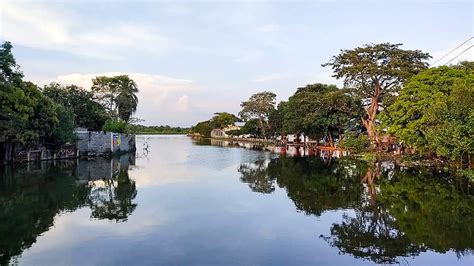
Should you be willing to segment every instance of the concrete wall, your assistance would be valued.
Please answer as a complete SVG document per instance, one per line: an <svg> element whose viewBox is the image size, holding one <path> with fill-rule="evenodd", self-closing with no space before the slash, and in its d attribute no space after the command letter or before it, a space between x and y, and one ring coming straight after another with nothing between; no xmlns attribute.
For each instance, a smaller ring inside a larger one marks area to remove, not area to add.
<svg viewBox="0 0 474 266"><path fill-rule="evenodd" d="M78 137L77 145L80 155L99 155L97 156L118 152L126 152L135 150L135 135L129 135L121 133L103 132L90 132L78 131L76 133Z"/></svg>

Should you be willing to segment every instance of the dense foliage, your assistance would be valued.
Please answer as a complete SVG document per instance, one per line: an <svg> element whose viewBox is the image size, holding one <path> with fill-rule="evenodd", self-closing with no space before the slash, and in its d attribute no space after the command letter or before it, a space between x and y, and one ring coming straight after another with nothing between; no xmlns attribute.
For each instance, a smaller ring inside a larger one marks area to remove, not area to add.
<svg viewBox="0 0 474 266"><path fill-rule="evenodd" d="M359 121L358 118L362 112L361 105L359 101L353 98L345 91L339 89L333 85L318 84L306 85L306 87L298 88L294 95L290 97L287 103L286 110L283 115L283 131L289 133L302 133L316 140L324 139L328 145L334 146L334 139L341 139L345 131L357 127Z"/></svg>
<svg viewBox="0 0 474 266"><path fill-rule="evenodd" d="M394 135L409 146L416 148L419 152L426 153L433 152L438 156L460 161L467 160L474 154L474 108L474 67L471 63L450 67L446 66L429 69L415 76L404 86L395 102L382 114L382 119L389 133Z"/></svg>
<svg viewBox="0 0 474 266"><path fill-rule="evenodd" d="M101 130L105 122L109 117L104 106L95 101L94 100L94 94L92 91L88 91L76 85L62 85L58 83L52 83L43 88L43 93L55 102L65 107L72 109L74 114L74 122L76 126L86 128L92 130Z"/></svg>

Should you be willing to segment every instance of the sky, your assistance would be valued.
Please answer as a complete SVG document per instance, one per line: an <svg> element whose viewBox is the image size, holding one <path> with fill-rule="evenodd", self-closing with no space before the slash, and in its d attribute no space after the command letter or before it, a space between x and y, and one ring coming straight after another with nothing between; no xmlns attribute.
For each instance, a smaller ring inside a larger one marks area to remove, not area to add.
<svg viewBox="0 0 474 266"><path fill-rule="evenodd" d="M44 1L0 0L0 41L10 40L14 47L13 53L26 78L42 86L54 81L66 84L77 84L89 90L92 78L102 75L127 74L136 81L139 89L139 106L135 116L144 120L142 124L155 125L189 126L212 117L215 112L239 113L241 103L257 92L272 91L278 95L277 100L286 100L299 87L318 82L342 85L342 81L333 78L331 70L320 66L343 49L350 49L369 43L391 42L404 44L401 48L422 50L431 54L433 63L457 46L473 36L473 1L430 1L426 0L398 1L369 0L355 1L126 1ZM435 65L444 64L474 43L473 39ZM474 49L470 49L450 63L465 59L474 60Z"/></svg>

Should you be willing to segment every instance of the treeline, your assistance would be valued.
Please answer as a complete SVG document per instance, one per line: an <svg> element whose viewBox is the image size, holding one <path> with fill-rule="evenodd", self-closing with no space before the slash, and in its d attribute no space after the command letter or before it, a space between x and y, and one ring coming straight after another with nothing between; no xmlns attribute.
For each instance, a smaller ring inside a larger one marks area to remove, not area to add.
<svg viewBox="0 0 474 266"><path fill-rule="evenodd" d="M318 83L299 88L287 101L276 103L276 94L266 91L255 94L241 104L240 118L246 122L241 132L228 132L232 134L250 134L263 138L274 138L288 134L303 134L323 145L338 146L357 152L370 150L374 151L383 149L387 145L394 145L408 153L451 160L460 166L471 165L474 152L474 62L463 62L457 65L428 68L428 60L432 56L419 50L405 50L400 48L401 44L382 43L365 45L351 50L343 50L322 66L332 68L335 77L344 81L344 88ZM206 136L214 128L223 128L213 122L215 118L202 122L192 128L193 132Z"/></svg>
<svg viewBox="0 0 474 266"><path fill-rule="evenodd" d="M53 148L68 142L74 142L76 137L74 131L76 127L82 127L91 130L97 130L120 132L127 132L129 123L133 120L132 115L136 110L138 103L137 93L138 89L134 81L126 75L111 77L97 77L93 79L93 84L90 91L75 85L64 85L57 83L52 83L41 88L32 82L25 81L12 53L12 46L10 42L5 42L0 47L0 159L11 162L13 149L16 144L20 144L26 147L33 147L39 144L47 145Z"/></svg>
<svg viewBox="0 0 474 266"><path fill-rule="evenodd" d="M134 124L129 126L129 130L134 133L137 134L185 134L189 133L189 128L177 127L172 127L168 125L162 126L146 126L137 124L137 125Z"/></svg>

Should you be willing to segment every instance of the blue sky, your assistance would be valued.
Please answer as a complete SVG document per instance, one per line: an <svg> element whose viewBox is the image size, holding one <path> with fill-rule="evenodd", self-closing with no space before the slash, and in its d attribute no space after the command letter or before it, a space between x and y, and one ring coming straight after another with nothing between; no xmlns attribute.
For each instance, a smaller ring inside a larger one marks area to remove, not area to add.
<svg viewBox="0 0 474 266"><path fill-rule="evenodd" d="M214 112L224 111L238 113L240 103L256 92L267 90L275 92L280 100L286 100L298 87L317 82L342 84L331 77L331 70L320 67L341 49L349 49L368 43L388 42L401 43L408 49L419 49L431 53L435 60L473 35L473 6L472 1L253 1L38 1L4 1L0 5L0 40L10 40L14 46L14 53L27 79L42 85L54 81L78 84L89 88L91 78L103 74L109 75L127 73L138 82L140 103L136 116L145 120L144 125L162 124L188 126L211 117ZM457 59L474 59L473 49ZM466 46L472 45L472 40Z"/></svg>

